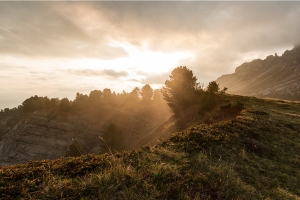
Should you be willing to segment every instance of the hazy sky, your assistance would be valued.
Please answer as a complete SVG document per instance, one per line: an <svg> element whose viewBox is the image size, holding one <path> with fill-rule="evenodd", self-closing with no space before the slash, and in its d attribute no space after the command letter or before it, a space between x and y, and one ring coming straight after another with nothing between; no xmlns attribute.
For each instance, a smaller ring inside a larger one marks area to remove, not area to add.
<svg viewBox="0 0 300 200"><path fill-rule="evenodd" d="M165 2L125 2L0 2L0 108L13 107L20 104L27 98L33 95L74 99L76 92L87 94L92 90L110 88L118 93L125 89L128 93L136 86L140 87L147 83L154 88L161 88L171 71L177 66L184 65L191 69L197 77L199 82L206 84L224 74L233 73L235 68L244 62L259 58L263 59L268 55L276 53L280 55L300 42L300 2Z"/></svg>

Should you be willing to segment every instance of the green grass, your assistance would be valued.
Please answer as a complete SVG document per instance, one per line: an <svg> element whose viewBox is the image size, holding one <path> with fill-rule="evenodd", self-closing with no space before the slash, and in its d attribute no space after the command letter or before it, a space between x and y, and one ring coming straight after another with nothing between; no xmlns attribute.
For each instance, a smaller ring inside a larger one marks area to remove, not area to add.
<svg viewBox="0 0 300 200"><path fill-rule="evenodd" d="M0 168L0 199L123 199L275 199L300 199L300 104L296 102L287 102L270 99L266 100L254 98L227 95L223 97L233 105L237 102L242 103L244 108L238 116L221 122L209 124L196 124L181 132L175 133L169 138L154 146L147 146L113 155L88 155L72 158L64 158L47 161L35 161L25 164ZM226 108L217 108L212 112L232 112L232 108L227 106Z"/></svg>

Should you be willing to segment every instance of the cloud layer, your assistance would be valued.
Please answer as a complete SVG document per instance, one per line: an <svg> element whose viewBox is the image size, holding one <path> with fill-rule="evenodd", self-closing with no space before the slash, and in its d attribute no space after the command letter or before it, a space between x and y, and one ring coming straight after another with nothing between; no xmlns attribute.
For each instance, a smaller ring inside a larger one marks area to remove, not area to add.
<svg viewBox="0 0 300 200"><path fill-rule="evenodd" d="M112 69L100 70L82 69L84 70L70 70L68 71L76 75L83 76L93 76L91 77L98 76L108 76L112 78L116 78L123 77L128 75L128 72L124 71L117 71Z"/></svg>
<svg viewBox="0 0 300 200"><path fill-rule="evenodd" d="M114 47L109 45L111 41L127 42L148 50L159 51L175 52L179 49L196 51L202 53L206 50L218 52L219 47L230 52L237 51L241 53L250 51L265 50L292 45L299 42L300 38L298 22L300 15L300 2L295 2L0 2L0 36L1 40L0 54L20 54L30 56L74 57L72 56L93 57L104 59L126 56L126 51L119 47Z"/></svg>
<svg viewBox="0 0 300 200"><path fill-rule="evenodd" d="M117 68L101 66L82 66L75 68L62 66L68 64L67 59L96 59L111 62L130 57L132 53L124 45L131 46L142 52L161 52L170 55L180 52L187 52L192 56L177 61L178 66L185 65L192 70L200 82L206 83L224 74L233 72L236 67L246 61L250 61L255 58L263 58L269 54L279 53L300 43L300 28L299 24L300 14L300 2L198 2L194 1L172 2L66 2L0 2L0 84L13 85L16 93L24 86L30 83L40 84L46 88L48 84L57 85L56 90L63 88L67 82L62 80L68 71L71 76L83 77L89 83L87 77L91 78L90 84L98 77L102 77L102 81L115 79L117 81L128 79L140 84L163 84L168 77L169 68L160 73L149 73L149 70L143 72L143 67L123 66L119 64ZM20 80L19 86L9 83L9 79L14 80ZM69 83L68 88L77 88L78 84ZM29 63L30 59L35 66L29 64L25 66L20 63ZM140 76L137 78L131 78L134 73ZM164 68L162 64L154 69ZM92 88L86 83L85 88ZM30 71L37 72L34 76ZM37 66L40 59L42 64ZM59 62L60 58L65 62Z"/></svg>

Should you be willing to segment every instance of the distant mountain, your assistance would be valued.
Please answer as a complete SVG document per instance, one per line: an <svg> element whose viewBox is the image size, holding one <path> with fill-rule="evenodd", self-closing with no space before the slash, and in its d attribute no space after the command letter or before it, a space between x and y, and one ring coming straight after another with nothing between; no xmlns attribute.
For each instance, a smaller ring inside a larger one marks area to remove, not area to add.
<svg viewBox="0 0 300 200"><path fill-rule="evenodd" d="M265 60L257 59L250 62L244 63L240 66L236 68L235 73L231 74L223 75L215 81L220 84L220 88L227 87L228 89L228 93L243 95L248 95L260 97L268 97L284 99L291 100L300 100L300 46L297 46L291 50L286 50L281 57L275 54L275 56L271 55L267 56Z"/></svg>

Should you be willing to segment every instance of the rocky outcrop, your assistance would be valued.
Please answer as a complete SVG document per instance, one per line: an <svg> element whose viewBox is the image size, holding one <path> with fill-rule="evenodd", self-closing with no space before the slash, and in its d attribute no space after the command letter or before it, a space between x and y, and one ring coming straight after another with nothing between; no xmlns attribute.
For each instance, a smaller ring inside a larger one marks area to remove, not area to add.
<svg viewBox="0 0 300 200"><path fill-rule="evenodd" d="M78 116L71 114L64 116L65 120L61 120L63 113L58 114L56 119L48 119L47 115L51 114L51 112L43 110L44 111L37 111L28 115L24 118L16 125L12 129L6 130L6 133L2 137L0 144L0 164L3 165L28 162L30 160L52 159L58 157L65 156L68 147L74 138L80 142L85 149L85 152L93 150L93 147L97 145L97 139L103 130L99 127L91 126L93 125L88 126L90 123Z"/></svg>
<svg viewBox="0 0 300 200"><path fill-rule="evenodd" d="M106 131L107 127L110 123L116 123L123 132L127 149L133 148L137 146L141 138L151 132L166 120L171 115L166 115L159 117L152 112L141 113L118 110L110 107L105 107L96 111L89 110L80 112L64 112L49 109L39 110L28 114L24 117L12 128L7 128L1 133L0 148L0 165L7 165L23 163L34 160L52 159L65 156L68 148L74 139L81 145L83 154L94 153L99 153L102 144L99 138Z"/></svg>
<svg viewBox="0 0 300 200"><path fill-rule="evenodd" d="M235 73L231 74L223 75L215 81L220 84L220 88L227 87L229 93L244 95L249 95L263 97L272 97L286 99L296 100L300 100L300 94L299 90L300 86L300 46L298 46L293 49L285 51L282 56L278 56L277 54L268 56L265 60L258 59L251 62L245 63L240 66L236 68Z"/></svg>

